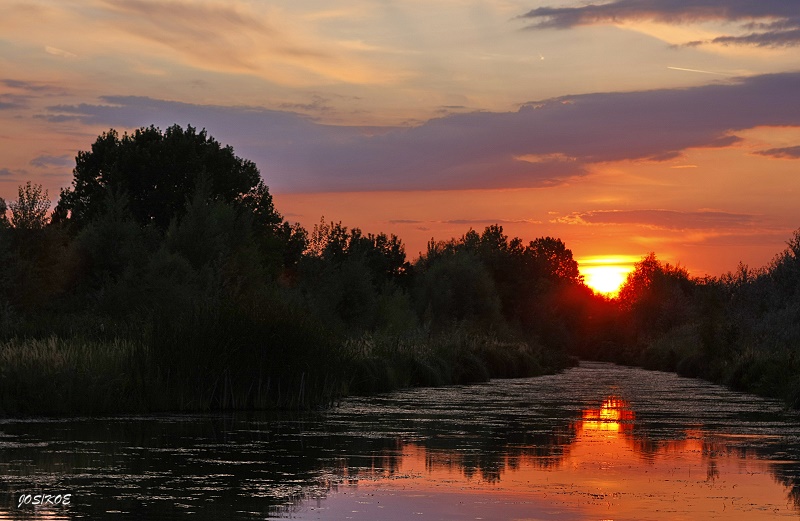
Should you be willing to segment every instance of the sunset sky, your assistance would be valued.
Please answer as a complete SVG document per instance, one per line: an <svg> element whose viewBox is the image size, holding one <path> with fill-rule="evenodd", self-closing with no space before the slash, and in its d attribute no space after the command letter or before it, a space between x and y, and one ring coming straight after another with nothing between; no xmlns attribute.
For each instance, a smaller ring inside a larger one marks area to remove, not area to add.
<svg viewBox="0 0 800 521"><path fill-rule="evenodd" d="M430 238L445 239L495 223L526 241L542 236L559 236L584 264L612 256L623 264L654 251L660 259L683 265L698 276L734 270L739 260L758 268L780 251L800 222L800 3L796 0L615 0L593 4L576 0L338 0L179 0L4 0L0 5L0 198L15 200L17 187L29 180L43 184L53 200L71 181L75 155L111 127L122 132L153 124L163 129L174 123L202 128L258 166L283 216L310 228L323 217L368 231L399 234L413 260Z"/></svg>

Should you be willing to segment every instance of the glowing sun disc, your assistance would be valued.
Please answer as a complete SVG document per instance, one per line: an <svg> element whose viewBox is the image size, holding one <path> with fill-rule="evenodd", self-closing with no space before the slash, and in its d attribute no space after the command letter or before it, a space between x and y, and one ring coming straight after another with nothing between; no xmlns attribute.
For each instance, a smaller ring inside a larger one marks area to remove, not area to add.
<svg viewBox="0 0 800 521"><path fill-rule="evenodd" d="M620 288L625 281L629 272L633 270L633 260L627 258L617 257L600 257L585 259L579 263L579 269L584 278L586 285L596 292L612 296L617 294Z"/></svg>

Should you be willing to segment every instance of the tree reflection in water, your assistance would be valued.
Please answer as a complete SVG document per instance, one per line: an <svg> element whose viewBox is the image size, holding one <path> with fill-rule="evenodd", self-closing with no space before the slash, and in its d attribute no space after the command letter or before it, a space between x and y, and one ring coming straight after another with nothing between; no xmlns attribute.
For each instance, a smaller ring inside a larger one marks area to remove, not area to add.
<svg viewBox="0 0 800 521"><path fill-rule="evenodd" d="M547 498L558 511L577 518L597 512L613 513L616 519L637 519L637 513L648 512L651 519L670 519L687 515L702 518L724 513L725 519L795 517L800 506L797 482L787 470L797 471L798 463L775 463L769 446L752 445L752 436L707 433L700 425L669 429L672 437L654 436L647 422L638 422L633 406L621 396L610 395L593 407L584 408L578 417L549 432L527 429L518 424L496 425L489 432L430 438L405 442L399 438L397 447L373 460L373 473L361 474L360 489L374 497L396 497L401 489L414 489L417 498L425 498L427 492L442 497L456 490L468 490L477 504L489 498L517 497L515 501Z"/></svg>

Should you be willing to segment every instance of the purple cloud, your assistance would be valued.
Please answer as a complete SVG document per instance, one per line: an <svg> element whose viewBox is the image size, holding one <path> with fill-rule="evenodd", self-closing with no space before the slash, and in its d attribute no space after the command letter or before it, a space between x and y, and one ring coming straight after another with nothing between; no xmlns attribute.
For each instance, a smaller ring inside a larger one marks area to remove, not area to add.
<svg viewBox="0 0 800 521"><path fill-rule="evenodd" d="M35 93L41 93L62 94L66 91L61 87L39 82L32 82L7 78L0 80L0 82L7 87L18 90Z"/></svg>
<svg viewBox="0 0 800 521"><path fill-rule="evenodd" d="M677 211L658 209L645 209L643 210L609 210L574 213L557 221L570 224L611 224L615 225L628 224L641 225L663 229L685 230L690 229L718 229L737 228L754 224L757 216L746 214L742 214L714 211Z"/></svg>
<svg viewBox="0 0 800 521"><path fill-rule="evenodd" d="M20 109L28 107L28 97L12 94L5 94L0 96L0 110L5 110Z"/></svg>
<svg viewBox="0 0 800 521"><path fill-rule="evenodd" d="M689 42L689 45L713 43L775 47L800 45L800 13L795 2L783 0L652 0L617 0L603 4L590 4L577 7L544 7L533 9L519 17L538 21L528 29L551 28L562 29L585 25L613 24L622 21L654 21L672 24L681 24L713 21L742 23L742 29L761 31L739 36L728 35L708 41ZM758 23L753 20L770 20L765 23Z"/></svg>
<svg viewBox="0 0 800 521"><path fill-rule="evenodd" d="M774 148L757 152L756 153L761 155L768 156L785 159L800 159L800 146L792 146L794 147Z"/></svg>
<svg viewBox="0 0 800 521"><path fill-rule="evenodd" d="M735 131L761 126L796 126L800 120L800 72L749 77L700 87L619 93L595 93L527 103L514 113L473 112L447 115L414 127L352 127L324 125L295 113L248 107L205 106L135 97L105 97L100 105L53 106L45 117L72 117L93 125L111 126L121 130L154 124L163 128L177 122L204 128L221 142L231 144L239 155L255 161L273 191L304 192L522 187L550 186L587 173L594 163L624 160L664 160L676 157L689 147L727 147L738 141Z"/></svg>
<svg viewBox="0 0 800 521"><path fill-rule="evenodd" d="M693 41L686 44L690 46L695 46L710 43L715 43L725 45L751 45L759 47L791 47L800 45L800 27L792 30L757 33L753 33L743 36L722 36L706 41Z"/></svg>
<svg viewBox="0 0 800 521"><path fill-rule="evenodd" d="M35 158L30 161L31 165L39 168L56 167L68 167L74 165L74 157L67 155L58 156L42 155Z"/></svg>
<svg viewBox="0 0 800 521"><path fill-rule="evenodd" d="M417 220L405 219L393 219L388 221L388 223L393 224L420 224L428 222L428 221Z"/></svg>
<svg viewBox="0 0 800 521"><path fill-rule="evenodd" d="M426 220L394 219L386 221L391 224L428 224L432 223L445 224L468 225L480 225L503 224L524 224L539 223L541 222L530 219L517 219L487 218L485 219L456 219L440 221L436 220Z"/></svg>
<svg viewBox="0 0 800 521"><path fill-rule="evenodd" d="M333 107L329 104L330 100L325 97L318 95L313 95L309 103L285 103L281 104L280 108L290 111L301 111L309 113L325 113L331 111Z"/></svg>

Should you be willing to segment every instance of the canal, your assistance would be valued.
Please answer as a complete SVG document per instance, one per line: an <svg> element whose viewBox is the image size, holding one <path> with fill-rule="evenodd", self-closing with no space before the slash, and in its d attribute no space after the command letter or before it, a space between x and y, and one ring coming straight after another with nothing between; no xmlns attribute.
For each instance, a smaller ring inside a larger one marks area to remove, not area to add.
<svg viewBox="0 0 800 521"><path fill-rule="evenodd" d="M219 415L171 415L95 418L0 420L0 519L145 519L303 519L307 520L506 519L566 520L789 519L800 517L800 416L780 404L673 374L586 362L561 374L527 379L497 380L478 385L406 390L386 395L348 398L330 410L300 414L242 413Z"/></svg>

